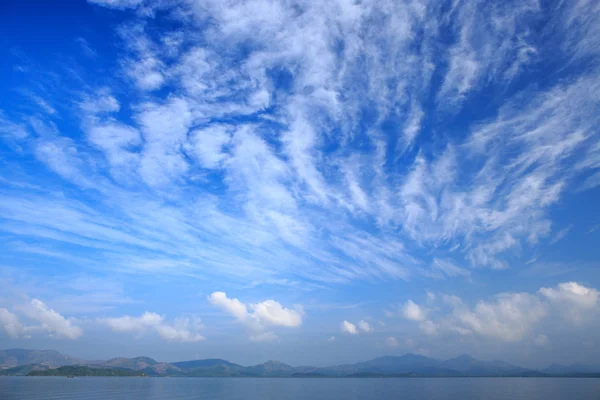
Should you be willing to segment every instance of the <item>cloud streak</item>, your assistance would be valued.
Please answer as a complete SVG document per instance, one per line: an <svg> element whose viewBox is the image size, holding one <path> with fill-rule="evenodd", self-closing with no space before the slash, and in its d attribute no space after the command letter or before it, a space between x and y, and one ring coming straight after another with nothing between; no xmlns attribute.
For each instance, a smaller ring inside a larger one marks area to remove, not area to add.
<svg viewBox="0 0 600 400"><path fill-rule="evenodd" d="M597 165L597 118L596 71L535 90L532 86L506 97L493 116L481 116L434 150L418 140L424 123L435 126L436 104L449 122L463 103L484 93L492 83L507 90L512 82L545 59L545 43L528 29L545 13L535 1L489 8L477 2L464 2L445 11L440 5L384 2L309 4L296 14L280 3L208 2L204 8L186 0L166 5L189 30L200 29L207 40L199 44L178 30L151 34L155 6L138 1L96 1L92 3L118 9L143 8L117 30L125 47L121 63L124 82L146 93L165 87L165 93L145 97L137 92L126 110L107 85L88 92L78 102L85 142L63 135L50 114L44 121L28 120L38 138L19 145L30 146L38 161L83 192L46 205L35 193L5 192L1 216L13 223L26 225L29 236L110 250L110 256L121 267L157 272L263 278L273 276L330 283L345 283L357 280L407 279L415 275L450 278L470 276L469 266L503 269L523 246L536 246L554 230L549 212L575 181ZM25 122L14 122L3 114L0 129L14 141L28 138ZM47 221L37 214L51 215L54 210L74 216L87 223ZM253 50L238 56L220 50L237 46L249 39ZM574 39L563 32L569 21L557 20L554 35L565 42ZM433 59L440 35L448 34L452 44ZM40 205L38 214L17 204L24 195ZM441 251L436 258L415 250L415 246L434 246ZM9 223L6 231L19 236L24 228ZM455 261L447 260L447 251L461 245ZM403 132L397 135L388 128L390 121L397 121ZM193 22L210 19L212 23L199 29ZM594 32L590 29L578 31L582 41ZM443 80L439 87L431 87L434 74ZM567 8L574 18L586 8ZM372 121L360 121L366 112L372 112ZM425 94L434 89L436 103ZM151 222L142 215L161 215ZM250 7L265 13L246 13Z"/></svg>

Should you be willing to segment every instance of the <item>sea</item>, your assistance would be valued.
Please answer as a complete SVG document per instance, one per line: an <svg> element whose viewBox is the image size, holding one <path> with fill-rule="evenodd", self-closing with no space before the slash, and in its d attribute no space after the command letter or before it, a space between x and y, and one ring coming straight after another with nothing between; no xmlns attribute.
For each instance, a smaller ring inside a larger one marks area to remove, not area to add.
<svg viewBox="0 0 600 400"><path fill-rule="evenodd" d="M0 377L0 400L89 400L93 399L114 400L260 400L383 400L387 399L444 400L470 400L475 399L498 400L600 400L600 379L592 378L214 378L84 377L69 378L63 377Z"/></svg>

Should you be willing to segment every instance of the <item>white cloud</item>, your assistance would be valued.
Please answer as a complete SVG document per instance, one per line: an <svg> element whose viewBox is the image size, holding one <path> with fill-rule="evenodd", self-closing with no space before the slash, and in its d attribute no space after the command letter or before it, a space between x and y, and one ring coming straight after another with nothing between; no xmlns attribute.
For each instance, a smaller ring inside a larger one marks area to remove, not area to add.
<svg viewBox="0 0 600 400"><path fill-rule="evenodd" d="M16 123L8 119L4 114L2 110L0 110L0 137L7 138L14 140L22 140L28 137L29 133L25 125L23 124Z"/></svg>
<svg viewBox="0 0 600 400"><path fill-rule="evenodd" d="M49 114L42 123L29 116L21 122L0 116L0 134L21 142L24 157L34 154L37 160L9 156L4 172L20 179L23 186L3 190L0 208L3 234L81 248L117 269L156 276L161 274L231 280L240 283L292 279L302 286L408 279L426 265L435 277L470 277L468 265L503 269L553 231L550 210L579 178L593 186L598 162L598 81L596 69L572 67L586 75L538 85L536 74L519 75L547 54L575 61L597 53L597 11L591 3L562 3L555 13L540 12L538 2L525 0L491 8L471 1L457 2L447 11L434 2L305 2L299 11L281 1L144 2L140 0L92 0L108 7L145 9L122 14L128 21L119 28L119 78L115 87L97 90L79 103L86 140L70 133L65 122ZM298 326L302 319L302 312L265 301L232 313L247 325ZM40 179L19 176L21 162L31 162L31 170L42 165L59 175L37 190L24 190ZM487 119L458 121L464 135L442 135L432 151L421 129L439 133L456 123L455 115ZM496 92L486 113L461 109L464 100ZM413 303L406 315L426 327L431 311ZM547 34L531 28L530 22L552 14ZM57 99L75 89L52 87ZM438 256L432 260L418 248L435 248ZM92 82L77 81L77 91L93 87ZM545 298L564 298L561 288ZM165 15L176 20L174 24L160 24ZM60 177L75 186L65 191ZM120 105L116 93L127 93ZM166 26L179 26L177 31L165 31ZM72 263L85 268L86 260Z"/></svg>
<svg viewBox="0 0 600 400"><path fill-rule="evenodd" d="M336 342L334 341L336 340L335 336L330 336L332 337L329 337L327 341L330 343Z"/></svg>
<svg viewBox="0 0 600 400"><path fill-rule="evenodd" d="M585 309L591 309L596 307L600 294L597 289L586 287L576 282L568 282L564 283L560 283L556 289L552 288L541 288L538 292L553 302L568 304Z"/></svg>
<svg viewBox="0 0 600 400"><path fill-rule="evenodd" d="M395 337L389 337L385 339L385 342L386 346L393 349L393 348L397 348L399 345L399 343Z"/></svg>
<svg viewBox="0 0 600 400"><path fill-rule="evenodd" d="M357 327L353 324L345 320L341 322L340 327L341 331L352 335L356 335L359 333Z"/></svg>
<svg viewBox="0 0 600 400"><path fill-rule="evenodd" d="M262 302L250 305L250 308L253 310L252 315L262 323L269 325L292 327L299 327L302 323L302 312L282 307L279 303L273 300L267 300Z"/></svg>
<svg viewBox="0 0 600 400"><path fill-rule="evenodd" d="M560 241L566 237L573 228L573 225L568 225L568 226L562 229L556 233L552 239L551 238L550 244L554 244Z"/></svg>
<svg viewBox="0 0 600 400"><path fill-rule="evenodd" d="M408 300L404 305L402 311L404 318L409 320L418 321L423 321L426 317L426 313L424 309L420 306L412 301L413 300Z"/></svg>
<svg viewBox="0 0 600 400"><path fill-rule="evenodd" d="M56 114L57 112L47 101L40 97L35 95L30 95L31 99L46 113L52 115Z"/></svg>
<svg viewBox="0 0 600 400"><path fill-rule="evenodd" d="M556 322L563 319L576 323L575 327L595 320L598 316L598 306L599 292L593 288L586 287L576 282L559 283L556 288L542 288L536 293L502 293L495 296L490 300L479 300L474 307L469 307L463 300L456 296L441 295L441 299L446 308L450 308L449 314L434 305L426 321L415 307L412 314L415 318L408 318L420 322L419 327L423 333L432 336L440 332L467 335L476 335L481 337L509 342L518 342L528 337L537 345L543 345L549 341L545 334L536 333L536 329L546 320Z"/></svg>
<svg viewBox="0 0 600 400"><path fill-rule="evenodd" d="M509 341L518 341L531 332L536 323L546 316L547 312L546 308L537 297L526 293L507 293L498 295L491 302L479 301L472 310L464 308L455 309L453 315L461 326L470 331L482 335Z"/></svg>
<svg viewBox="0 0 600 400"><path fill-rule="evenodd" d="M560 283L556 288L541 288L538 293L543 296L562 312L564 316L570 320L579 324L584 323L598 310L598 301L600 297L600 292L593 288L589 288L575 282Z"/></svg>
<svg viewBox="0 0 600 400"><path fill-rule="evenodd" d="M189 343L198 342L206 339L199 332L202 326L199 319L196 317L189 318L185 317L176 318L173 323L167 323L164 316L150 312L146 312L138 317L127 316L112 318L104 318L98 319L98 322L106 325L116 332L142 334L151 331L155 331L159 336L167 341Z"/></svg>
<svg viewBox="0 0 600 400"><path fill-rule="evenodd" d="M142 4L145 0L88 0L90 3L106 7L119 9L132 8L136 7Z"/></svg>
<svg viewBox="0 0 600 400"><path fill-rule="evenodd" d="M165 70L165 65L160 56L160 48L146 35L144 23L140 23L121 26L119 32L125 44L130 49L129 56L122 61L122 67L126 75L131 78L137 88L142 91L153 91L161 88L166 81ZM141 1L124 1L123 0L113 2L121 8L138 6Z"/></svg>
<svg viewBox="0 0 600 400"><path fill-rule="evenodd" d="M111 174L116 178L133 173L138 166L140 159L138 153L131 150L141 144L141 136L138 130L126 125L109 122L104 124L95 125L88 128L88 140L95 146L104 151L108 162L111 168Z"/></svg>
<svg viewBox="0 0 600 400"><path fill-rule="evenodd" d="M36 158L52 171L56 173L67 181L88 189L93 184L86 175L84 171L86 164L78 147L79 145L71 138L58 135L56 127L53 123L46 123L38 119L35 119L29 122L39 137L33 142L33 151Z"/></svg>
<svg viewBox="0 0 600 400"><path fill-rule="evenodd" d="M67 319L57 312L49 308L41 301L37 299L32 299L28 305L20 307L21 310L27 317L42 324L34 329L40 329L49 332L51 336L59 338L75 339L79 337L83 334L83 330L79 327L74 325L72 321Z"/></svg>
<svg viewBox="0 0 600 400"><path fill-rule="evenodd" d="M229 130L226 126L214 126L209 128L194 130L191 134L191 139L188 146L189 151L196 157L204 168L211 169L217 168L227 157L222 148L231 140L231 136Z"/></svg>
<svg viewBox="0 0 600 400"><path fill-rule="evenodd" d="M126 333L139 332L146 329L149 326L153 326L160 323L162 321L162 317L155 313L146 312L142 316L138 317L125 316L116 318L111 318L101 319L100 321L108 326L115 331Z"/></svg>
<svg viewBox="0 0 600 400"><path fill-rule="evenodd" d="M372 332L373 330L373 329L367 321L361 320L358 324L358 328L362 331L366 333Z"/></svg>
<svg viewBox="0 0 600 400"><path fill-rule="evenodd" d="M450 260L446 260L434 258L432 265L432 269L442 272L445 276L451 277L462 276L467 278L471 276L471 272L464 268L458 267L455 263Z"/></svg>
<svg viewBox="0 0 600 400"><path fill-rule="evenodd" d="M356 335L360 333L370 333L374 331L374 329L367 321L363 320L359 321L357 325L345 320L341 322L340 327L341 331L352 335Z"/></svg>
<svg viewBox="0 0 600 400"><path fill-rule="evenodd" d="M113 96L108 88L101 88L92 95L84 98L79 105L82 111L90 116L94 117L100 114L116 112L120 110L120 104L117 99Z"/></svg>
<svg viewBox="0 0 600 400"><path fill-rule="evenodd" d="M17 315L13 314L5 308L0 308L0 324L8 336L12 338L27 337L27 330L21 323Z"/></svg>
<svg viewBox="0 0 600 400"><path fill-rule="evenodd" d="M47 333L50 337L60 339L76 339L83 335L83 329L75 324L74 319L68 319L54 310L38 299L33 299L25 304L16 306L14 311L18 311L27 320L23 323L21 317L5 308L0 308L0 325L9 337L14 338L31 338L35 333L42 332Z"/></svg>
<svg viewBox="0 0 600 400"><path fill-rule="evenodd" d="M137 118L139 122L145 143L141 156L139 174L146 184L152 187L163 187L176 182L188 170L189 165L181 151L187 138L187 134L192 120L192 116L187 100L180 98L173 98L164 104L147 103L142 106Z"/></svg>
<svg viewBox="0 0 600 400"><path fill-rule="evenodd" d="M432 336L437 334L438 329L438 325L430 320L427 320L420 323L419 326L422 332L428 335Z"/></svg>
<svg viewBox="0 0 600 400"><path fill-rule="evenodd" d="M237 319L241 321L244 321L249 318L248 310L245 304L241 303L238 299L232 299L228 298L226 292L213 292L209 297L210 303L228 313L232 315Z"/></svg>
<svg viewBox="0 0 600 400"><path fill-rule="evenodd" d="M304 312L299 305L296 310L283 307L281 304L273 300L267 300L247 306L234 297L234 299L228 298L226 292L213 292L208 298L209 302L214 306L233 316L249 330L249 340L254 342L273 341L279 341L278 336L272 332L263 332L270 326L281 326L291 328L296 328L301 326Z"/></svg>

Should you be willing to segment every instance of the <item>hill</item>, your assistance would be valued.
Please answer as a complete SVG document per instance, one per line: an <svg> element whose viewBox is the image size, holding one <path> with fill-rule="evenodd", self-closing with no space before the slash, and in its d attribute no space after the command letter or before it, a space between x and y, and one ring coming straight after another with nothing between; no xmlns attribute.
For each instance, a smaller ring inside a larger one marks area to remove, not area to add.
<svg viewBox="0 0 600 400"><path fill-rule="evenodd" d="M478 360L468 355L463 355L446 360L441 360L414 354L407 354L400 356L387 356L353 364L347 364L321 368L308 366L296 367L274 360L251 366L243 366L221 359L206 359L183 361L170 363L158 361L148 357L127 358L123 357L113 358L106 361L87 361L64 355L51 350L34 350L13 349L0 351L4 364L0 369L0 375L59 376L67 375L82 376L177 376L200 377L380 377L406 377L410 376L429 377L516 377L565 376L600 377L600 366L596 367L578 364L567 366L555 364L541 370L535 370L524 368L499 360L488 361ZM63 363L74 363L68 366Z"/></svg>
<svg viewBox="0 0 600 400"><path fill-rule="evenodd" d="M56 367L65 365L84 364L84 360L59 353L59 352L52 350L39 350L19 349L14 349L0 350L0 367L8 368L33 364L38 364L52 366Z"/></svg>
<svg viewBox="0 0 600 400"><path fill-rule="evenodd" d="M26 376L80 376L78 377L87 376L102 376L106 377L117 376L121 377L134 376L145 376L144 372L129 370L131 369L109 368L92 368L85 366L64 366L55 369L39 370L29 372Z"/></svg>

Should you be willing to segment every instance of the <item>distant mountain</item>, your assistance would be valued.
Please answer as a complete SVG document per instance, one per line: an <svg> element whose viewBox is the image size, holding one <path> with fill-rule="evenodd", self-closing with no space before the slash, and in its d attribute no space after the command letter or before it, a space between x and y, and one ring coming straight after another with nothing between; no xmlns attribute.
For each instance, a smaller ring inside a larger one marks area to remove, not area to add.
<svg viewBox="0 0 600 400"><path fill-rule="evenodd" d="M39 364L58 367L59 366L79 364L85 364L84 360L65 355L53 350L39 350L17 349L9 349L7 350L0 350L0 368L7 368L33 364Z"/></svg>
<svg viewBox="0 0 600 400"><path fill-rule="evenodd" d="M232 367L238 367L243 368L238 365L222 359L205 359L203 360L197 360L185 361L170 363L174 366L187 371L199 368L207 368L224 365Z"/></svg>
<svg viewBox="0 0 600 400"><path fill-rule="evenodd" d="M418 372L440 368L440 361L435 359L419 355L409 353L401 356L388 356L376 358L372 360L355 364L354 365L358 372L370 372L398 374L399 373Z"/></svg>
<svg viewBox="0 0 600 400"><path fill-rule="evenodd" d="M282 362L278 361L271 360L261 364L245 368L244 373L251 376L290 376L297 372L295 368Z"/></svg>
<svg viewBox="0 0 600 400"><path fill-rule="evenodd" d="M182 370L179 368L169 363L160 362L148 357L125 358L121 357L111 359L101 364L95 365L89 365L96 368L105 368L109 367L114 368L123 368L135 371L140 371L150 376L171 375L181 375Z"/></svg>
<svg viewBox="0 0 600 400"><path fill-rule="evenodd" d="M126 368L134 370L140 370L157 364L157 361L151 358L147 357L142 357L128 358L121 357L110 359L104 363L106 366L122 368Z"/></svg>
<svg viewBox="0 0 600 400"><path fill-rule="evenodd" d="M461 356L441 362L440 365L451 370L458 371L469 376L486 376L509 375L514 375L518 376L530 370L523 368L502 361L497 360L491 361L484 361L478 360L468 355L461 355Z"/></svg>
<svg viewBox="0 0 600 400"><path fill-rule="evenodd" d="M206 359L202 360L196 360L177 362L170 364L180 370L182 374L189 376L199 377L203 376L208 377L232 377L243 376L244 367L222 359Z"/></svg>
<svg viewBox="0 0 600 400"><path fill-rule="evenodd" d="M114 376L144 376L145 374L139 371L134 371L130 369L114 368L92 368L85 366L76 365L74 366L65 366L53 369L49 369L41 371L38 370L29 372L27 376L103 376L107 377Z"/></svg>
<svg viewBox="0 0 600 400"><path fill-rule="evenodd" d="M272 360L261 364L246 367L221 359L207 359L184 361L170 363L160 362L148 357L116 358L105 361L87 361L64 355L51 350L34 350L12 349L0 351L0 375L60 376L65 375L90 376L177 376L200 377L409 377L515 377L560 376L600 377L600 366L596 367L580 364L565 365L555 364L541 370L526 369L500 360L488 361L478 360L468 355L463 355L447 360L440 360L415 354L380 357L368 361L321 368L308 366L294 367L279 361Z"/></svg>
<svg viewBox="0 0 600 400"><path fill-rule="evenodd" d="M596 366L588 365L586 364L577 363L569 365L555 364L550 365L550 366L540 370L540 372L551 375L556 375L569 376L575 374L587 374L600 373L600 365Z"/></svg>
<svg viewBox="0 0 600 400"><path fill-rule="evenodd" d="M23 376L28 375L31 371L44 371L51 368L49 366L41 364L31 364L27 365L24 365L10 368L0 369L0 376Z"/></svg>
<svg viewBox="0 0 600 400"><path fill-rule="evenodd" d="M401 356L391 356L379 357L369 361L352 364L343 365L318 369L312 372L321 374L327 376L363 376L386 375L407 375L412 374L416 375L439 376L450 376L457 375L457 371L452 371L440 365L440 361L435 359L419 355L409 353Z"/></svg>

